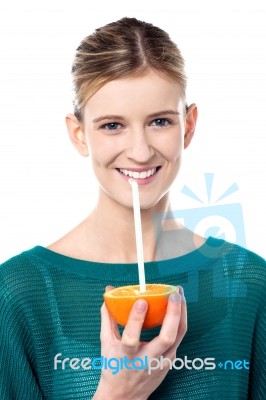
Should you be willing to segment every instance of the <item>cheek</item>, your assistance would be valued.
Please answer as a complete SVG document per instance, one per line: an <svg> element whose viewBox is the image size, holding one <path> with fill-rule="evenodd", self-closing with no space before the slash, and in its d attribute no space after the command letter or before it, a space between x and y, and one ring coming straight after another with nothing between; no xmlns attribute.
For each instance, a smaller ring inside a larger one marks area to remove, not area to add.
<svg viewBox="0 0 266 400"><path fill-rule="evenodd" d="M105 141L99 138L94 137L96 138L91 138L89 142L89 155L93 163L94 164L99 165L103 165L103 166L109 163L113 160L117 153L117 148L114 144L109 141Z"/></svg>
<svg viewBox="0 0 266 400"><path fill-rule="evenodd" d="M171 137L166 138L159 144L158 149L160 152L164 157L165 158L170 161L174 161L180 157L181 156L184 145L184 140L182 135L180 134L176 134Z"/></svg>

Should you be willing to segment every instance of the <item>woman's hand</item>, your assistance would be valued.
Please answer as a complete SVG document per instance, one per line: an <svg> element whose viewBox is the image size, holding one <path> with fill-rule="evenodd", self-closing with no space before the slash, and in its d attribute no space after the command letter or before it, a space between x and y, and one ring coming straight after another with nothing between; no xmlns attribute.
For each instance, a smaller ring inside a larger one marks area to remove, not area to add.
<svg viewBox="0 0 266 400"><path fill-rule="evenodd" d="M173 360L176 356L176 351L186 332L187 328L187 315L186 304L183 296L181 294L183 289L177 287L177 291L170 296L168 302L167 310L159 335L149 342L140 342L140 337L142 326L147 310L147 302L141 299L137 300L132 308L128 321L121 336L116 323L109 314L104 303L101 308L101 336L100 334L102 356L108 359L113 358L122 359L126 356L127 360L131 360L135 358L141 358L143 361L146 355L150 361L153 358L160 359L160 356ZM164 379L169 370L169 361L166 361L162 369L160 367L150 370L144 369L142 370L122 368L115 374L113 370L109 368L101 370L101 378L96 392L93 398L95 400L111 399L143 400L148 398ZM108 286L105 291L111 290L114 287Z"/></svg>

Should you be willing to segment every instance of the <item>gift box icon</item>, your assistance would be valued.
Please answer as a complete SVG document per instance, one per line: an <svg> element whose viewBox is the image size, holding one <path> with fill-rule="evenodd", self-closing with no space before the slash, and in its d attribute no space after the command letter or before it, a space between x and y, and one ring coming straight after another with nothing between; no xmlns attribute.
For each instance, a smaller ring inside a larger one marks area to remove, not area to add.
<svg viewBox="0 0 266 400"><path fill-rule="evenodd" d="M183 186L182 193L202 204L194 208L174 210L164 213L158 213L154 215L153 220L155 231L155 236L157 241L156 252L157 260L173 258L184 252L184 248L189 252L195 249L194 235L193 232L197 233L206 238L210 236L220 239L245 247L246 243L243 215L241 204L237 203L217 204L239 189L235 182L214 201L212 201L212 189L214 173L205 173L205 183L208 201L206 205L188 186ZM213 278L213 291L215 296L225 296L222 286L215 288L215 281L221 281L221 277L218 279ZM240 284L241 288L239 290L239 281L238 286L237 296L244 295L246 289L245 285ZM194 273L192 269L190 275L190 280L198 279L198 270ZM176 221L187 228L188 229L176 229ZM193 293L194 301L196 301L198 295L193 284ZM163 275L169 272L164 267L161 272ZM174 228L171 230L171 221L175 221ZM207 247L204 247L205 252Z"/></svg>
<svg viewBox="0 0 266 400"><path fill-rule="evenodd" d="M238 190L238 186L234 182L215 202L211 201L212 193L212 188L214 173L205 173L205 182L208 199L207 205L190 189L185 185L181 192L193 199L202 204L202 206L188 209L174 210L164 213L157 213L153 219L156 237L163 236L167 236L167 240L173 243L171 237L175 240L177 233L169 229L162 235L163 226L167 220L169 227L169 222L174 220L179 222L185 226L190 230L199 234L205 237L212 236L237 244L243 247L246 247L246 242L242 207L240 203L218 204L219 202Z"/></svg>
<svg viewBox="0 0 266 400"><path fill-rule="evenodd" d="M172 213L171 217L183 224L190 230L199 234L205 237L213 236L245 247L245 234L242 208L239 203L234 203L230 204L213 206L209 205L207 206L190 209L176 210Z"/></svg>

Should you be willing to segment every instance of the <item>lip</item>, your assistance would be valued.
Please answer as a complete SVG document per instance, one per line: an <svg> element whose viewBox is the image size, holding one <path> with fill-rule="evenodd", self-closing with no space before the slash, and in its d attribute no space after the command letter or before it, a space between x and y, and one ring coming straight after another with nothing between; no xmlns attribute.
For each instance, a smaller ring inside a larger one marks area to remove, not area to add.
<svg viewBox="0 0 266 400"><path fill-rule="evenodd" d="M141 172L150 170L154 168L156 168L156 169L160 167L159 165L155 166L150 166L139 168L128 167L116 168L119 169L123 169L134 172Z"/></svg>
<svg viewBox="0 0 266 400"><path fill-rule="evenodd" d="M143 168L121 168L123 169L127 169L134 172L139 172L146 171L149 169L156 168L156 172L153 175L146 178L132 178L123 174L124 173L120 172L118 168L116 169L117 171L123 179L124 178L127 182L130 178L132 179L138 183L140 185L145 185L150 183L155 180L158 174L161 169L161 166L156 166L158 167L151 167L143 169Z"/></svg>

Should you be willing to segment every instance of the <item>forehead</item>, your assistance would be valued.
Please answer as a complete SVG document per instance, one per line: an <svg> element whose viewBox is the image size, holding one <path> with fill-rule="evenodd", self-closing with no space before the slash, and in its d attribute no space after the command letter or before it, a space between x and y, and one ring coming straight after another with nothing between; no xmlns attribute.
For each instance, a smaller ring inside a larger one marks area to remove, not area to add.
<svg viewBox="0 0 266 400"><path fill-rule="evenodd" d="M101 112L116 113L122 113L135 112L139 113L144 112L153 112L160 111L160 109L173 108L177 109L183 100L182 91L178 82L166 75L162 73L155 72L150 70L144 74L136 76L131 76L111 81L106 84L97 91L88 101L85 107L85 114L96 114Z"/></svg>

